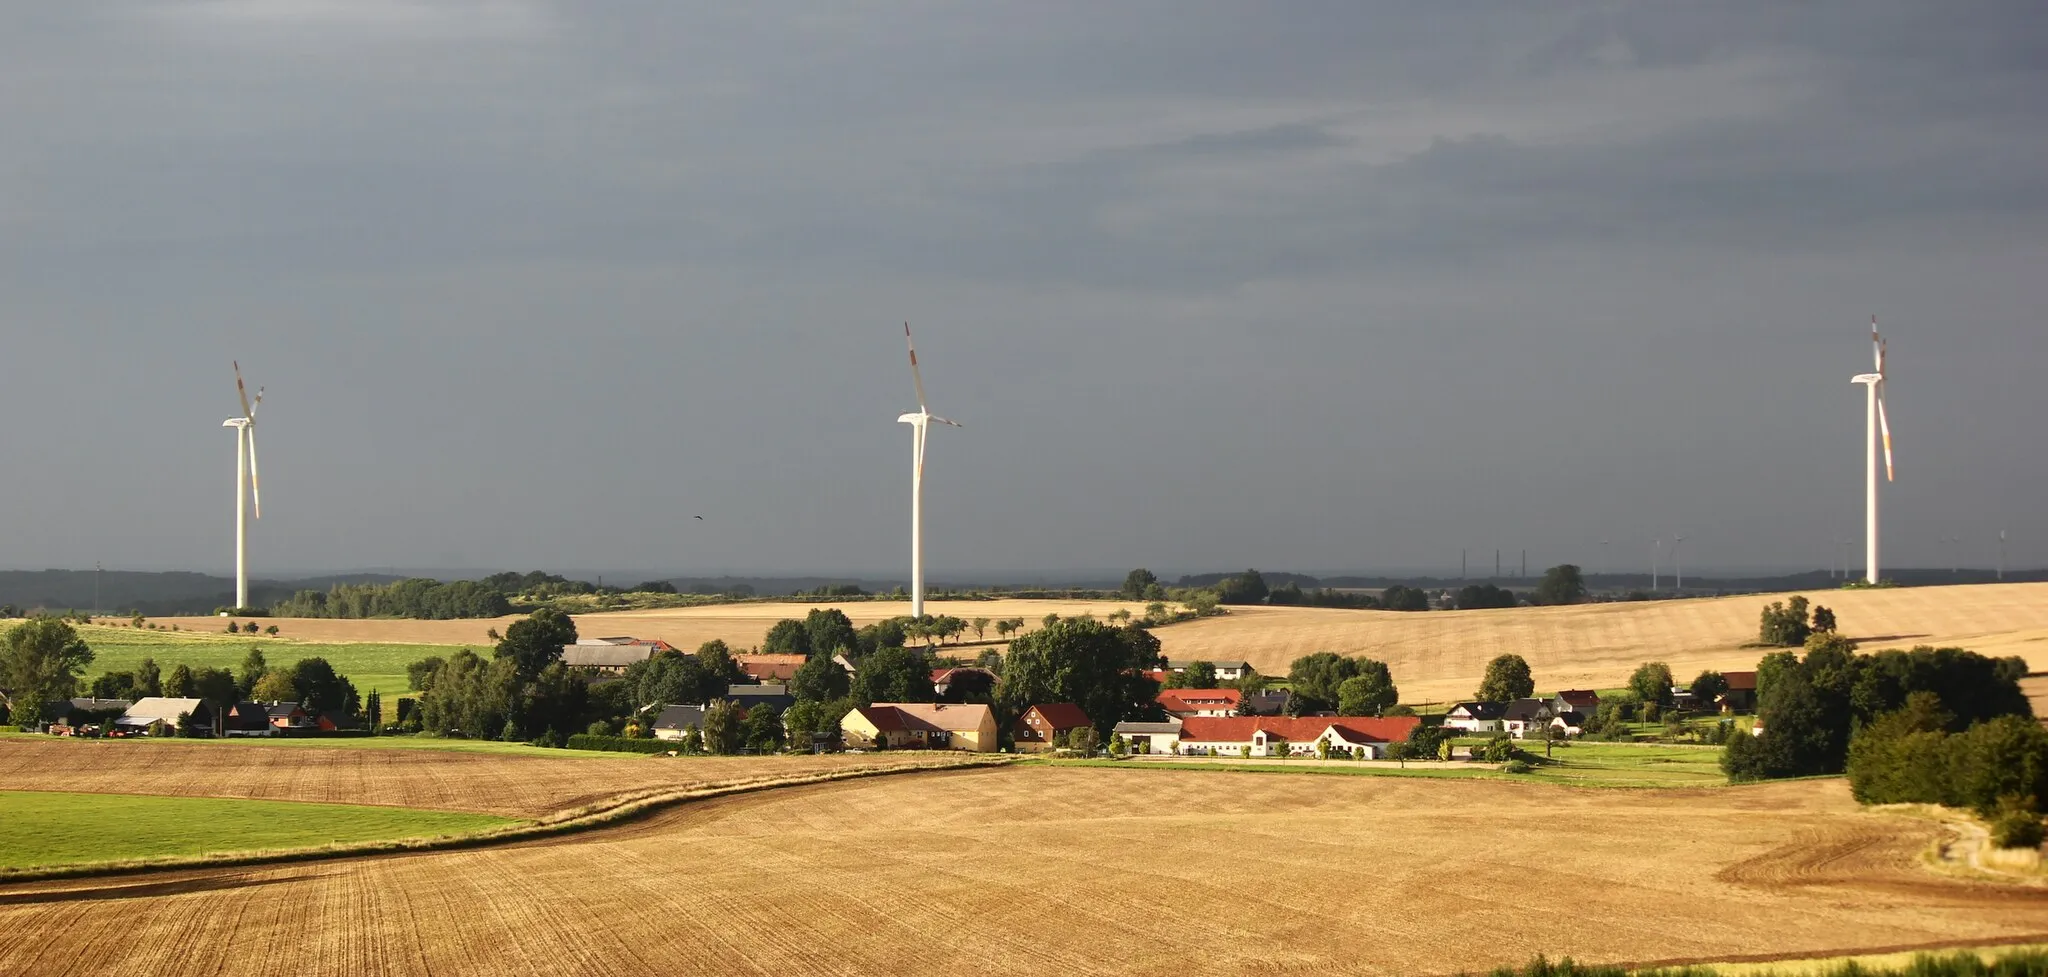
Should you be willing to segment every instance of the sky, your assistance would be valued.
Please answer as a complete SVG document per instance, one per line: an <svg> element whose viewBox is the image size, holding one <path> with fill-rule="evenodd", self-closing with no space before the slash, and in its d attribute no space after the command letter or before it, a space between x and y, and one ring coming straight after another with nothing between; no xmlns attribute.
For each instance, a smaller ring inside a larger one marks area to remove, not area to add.
<svg viewBox="0 0 2048 977"><path fill-rule="evenodd" d="M1646 571L1656 538L1683 535L1687 567L1819 568L1862 533L1863 389L1871 315L1887 336L1897 479L1884 490L1887 565L1994 564L2003 527L2014 566L2047 564L2048 162L2048 21L2033 2L1581 3L1147 2L697 4L518 0L115 0L25 6L0 28L0 567L232 568L234 359L267 394L256 431L265 508L250 532L252 573L434 566L907 574L912 391L900 333L913 324L932 410L966 425L934 431L925 476L928 573L1076 569L1455 570L1459 554Z"/></svg>

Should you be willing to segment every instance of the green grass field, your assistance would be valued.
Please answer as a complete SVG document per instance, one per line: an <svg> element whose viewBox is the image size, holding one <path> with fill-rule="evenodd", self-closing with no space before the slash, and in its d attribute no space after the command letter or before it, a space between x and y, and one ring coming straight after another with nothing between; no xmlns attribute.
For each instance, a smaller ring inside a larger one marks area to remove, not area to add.
<svg viewBox="0 0 2048 977"><path fill-rule="evenodd" d="M132 670L148 656L166 673L176 664L236 669L252 647L261 648L270 667L288 666L304 658L322 657L351 680L362 695L376 689L386 697L386 717L395 715L393 700L408 694L407 665L430 656L446 657L459 649L438 645L303 642L259 635L229 635L225 633L150 631L119 627L81 625L76 628L96 655L86 672L86 681L104 672ZM489 649L479 650L488 658Z"/></svg>
<svg viewBox="0 0 2048 977"><path fill-rule="evenodd" d="M227 799L0 791L0 870L217 853L307 848L333 844L465 834L517 822L495 816L382 807Z"/></svg>

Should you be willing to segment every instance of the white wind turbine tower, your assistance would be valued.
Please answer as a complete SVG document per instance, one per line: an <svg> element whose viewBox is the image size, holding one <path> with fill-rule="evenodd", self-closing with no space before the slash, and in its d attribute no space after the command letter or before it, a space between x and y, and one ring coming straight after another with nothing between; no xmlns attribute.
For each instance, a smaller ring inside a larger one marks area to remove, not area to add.
<svg viewBox="0 0 2048 977"><path fill-rule="evenodd" d="M1878 441L1882 441L1885 481L1893 480L1891 438L1884 403L1886 344L1879 334L1874 315L1871 321L1871 336L1874 352L1875 372L1857 375L1852 382L1867 385L1867 422L1865 444L1867 455L1866 472L1866 583L1873 584L1879 583L1879 520Z"/></svg>
<svg viewBox="0 0 2048 977"><path fill-rule="evenodd" d="M898 422L912 424L913 432L912 530L911 541L912 556L911 581L912 617L920 619L924 616L924 586L922 532L922 480L929 424L933 422L961 428L959 423L931 414L928 409L909 325L905 322L905 331L910 363L920 411L901 415Z"/></svg>
<svg viewBox="0 0 2048 977"><path fill-rule="evenodd" d="M258 483L254 436L254 413L263 398L263 387L251 402L239 371L239 364L235 361L234 366L238 393L242 407L242 415L225 420L222 426L234 428L237 433L236 520L236 608L248 607L248 582L246 568L246 539L247 503L253 500L255 516L260 519L260 492ZM248 491L242 490L246 479Z"/></svg>

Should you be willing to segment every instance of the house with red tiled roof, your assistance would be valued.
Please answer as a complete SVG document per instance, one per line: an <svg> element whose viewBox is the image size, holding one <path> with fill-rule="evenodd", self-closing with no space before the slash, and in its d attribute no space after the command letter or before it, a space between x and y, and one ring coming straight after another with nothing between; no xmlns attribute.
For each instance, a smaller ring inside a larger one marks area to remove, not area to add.
<svg viewBox="0 0 2048 977"><path fill-rule="evenodd" d="M1018 719L1012 729L1013 741L1017 752L1040 752L1051 749L1055 738L1073 729L1091 726L1091 722L1079 706L1069 703L1049 703L1030 706Z"/></svg>
<svg viewBox="0 0 2048 977"><path fill-rule="evenodd" d="M1237 715L1242 693L1235 689L1170 689L1161 692L1156 699L1168 715L1182 719L1198 717L1229 717Z"/></svg>
<svg viewBox="0 0 2048 977"><path fill-rule="evenodd" d="M1328 742L1333 752L1340 750L1370 759L1383 758L1389 743L1405 741L1421 720L1417 717L1247 717L1200 717L1184 719L1176 747L1179 754L1230 756L1316 755L1319 743Z"/></svg>
<svg viewBox="0 0 2048 977"><path fill-rule="evenodd" d="M1723 671L1722 676L1727 686L1726 690L1717 697L1716 701L1724 713L1738 713L1754 711L1757 699L1757 671Z"/></svg>

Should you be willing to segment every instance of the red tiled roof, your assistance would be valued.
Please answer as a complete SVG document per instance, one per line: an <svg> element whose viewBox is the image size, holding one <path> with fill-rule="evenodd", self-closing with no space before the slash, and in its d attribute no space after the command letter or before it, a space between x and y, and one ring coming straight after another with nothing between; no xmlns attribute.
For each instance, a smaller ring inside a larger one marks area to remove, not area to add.
<svg viewBox="0 0 2048 977"><path fill-rule="evenodd" d="M859 707L855 710L880 732L894 732L907 730L902 714L892 707L886 706Z"/></svg>
<svg viewBox="0 0 2048 977"><path fill-rule="evenodd" d="M1256 731L1264 730L1269 738L1283 738L1290 742L1311 742L1334 726L1345 739L1355 742L1368 741L1393 742L1406 740L1411 732L1420 722L1419 717L1255 717L1191 717L1183 720L1181 740L1205 742L1249 742Z"/></svg>
<svg viewBox="0 0 2048 977"><path fill-rule="evenodd" d="M1597 692L1590 690L1564 690L1557 693L1557 697L1574 707L1593 705L1597 704L1598 700Z"/></svg>
<svg viewBox="0 0 2048 977"><path fill-rule="evenodd" d="M1051 729L1060 730L1076 728L1091 725L1091 721L1077 705L1069 703L1047 703L1033 706L1027 713L1033 710L1038 712Z"/></svg>
<svg viewBox="0 0 2048 977"><path fill-rule="evenodd" d="M1723 673L1723 677L1726 681L1728 689L1732 691L1755 691L1757 687L1757 672L1752 671L1731 671Z"/></svg>
<svg viewBox="0 0 2048 977"><path fill-rule="evenodd" d="M1168 712L1195 712L1205 708L1227 706L1233 709L1241 702L1241 691L1234 689L1174 689L1161 692L1156 699Z"/></svg>

